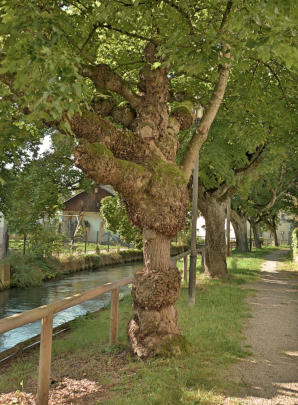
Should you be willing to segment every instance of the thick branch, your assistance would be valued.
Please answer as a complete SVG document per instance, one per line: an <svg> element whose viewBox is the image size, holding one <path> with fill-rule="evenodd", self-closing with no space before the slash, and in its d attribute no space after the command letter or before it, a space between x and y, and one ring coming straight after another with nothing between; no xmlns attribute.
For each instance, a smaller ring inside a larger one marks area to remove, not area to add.
<svg viewBox="0 0 298 405"><path fill-rule="evenodd" d="M184 172L187 178L189 179L194 165L195 160L203 144L207 138L209 130L215 118L223 99L227 85L230 67L230 64L225 64L224 66L220 66L219 71L219 77L208 105L197 129L189 143L186 150L181 164L181 168ZM230 53L226 53L225 57L229 57Z"/></svg>
<svg viewBox="0 0 298 405"><path fill-rule="evenodd" d="M148 38L142 35L131 32L115 27L111 26L110 24L104 23L97 23L97 27L100 27L112 30L120 33L127 36L145 41L153 42L151 38Z"/></svg>
<svg viewBox="0 0 298 405"><path fill-rule="evenodd" d="M94 83L97 88L102 89L106 89L116 93L124 97L130 104L132 108L137 109L140 105L142 99L133 92L125 81L121 77L111 70L109 66L105 64L101 64L96 66L83 66L80 72L82 76L90 78Z"/></svg>
<svg viewBox="0 0 298 405"><path fill-rule="evenodd" d="M113 153L101 143L89 143L88 141L82 140L75 151L75 163L77 167L81 168L86 175L87 178L91 178L98 184L110 184L119 192L125 194L140 192L141 189L146 187L151 177L151 173L147 171L144 167L134 163L114 157Z"/></svg>
<svg viewBox="0 0 298 405"><path fill-rule="evenodd" d="M256 208L261 214L266 214L274 205L277 200L278 199L287 192L290 187L295 183L296 179L294 177L291 181L286 184L280 192L277 192L277 189L273 189L272 192L272 198L266 204L262 205L256 205L255 209Z"/></svg>
<svg viewBox="0 0 298 405"><path fill-rule="evenodd" d="M231 0L229 0L227 3L225 11L223 15L223 16L219 30L221 33L223 30L224 26L226 23L227 19L232 7L233 3Z"/></svg>
<svg viewBox="0 0 298 405"><path fill-rule="evenodd" d="M192 22L189 15L179 6L172 1L170 0L164 0L164 3L168 4L170 6L179 12L185 19L186 20L190 30L190 34L193 35L195 32Z"/></svg>
<svg viewBox="0 0 298 405"><path fill-rule="evenodd" d="M69 122L72 130L77 137L85 140L91 143L91 144L100 142L105 147L109 149L113 153L116 158L132 160L134 162L143 162L145 154L144 146L141 141L133 132L126 130L116 128L112 123L100 117L95 113L91 111L86 111L81 114L82 115L76 114L71 118Z"/></svg>
<svg viewBox="0 0 298 405"><path fill-rule="evenodd" d="M95 24L90 32L88 36L82 45L80 49L81 51L82 52L88 43L89 42L96 31L98 27L96 24Z"/></svg>
<svg viewBox="0 0 298 405"><path fill-rule="evenodd" d="M247 219L246 215L243 215L241 216L238 211L232 208L231 211L231 218L232 222L236 222L238 224L242 224L243 220L243 218Z"/></svg>
<svg viewBox="0 0 298 405"><path fill-rule="evenodd" d="M264 146L260 148L250 157L248 165L240 169L236 170L234 170L234 174L238 182L251 172L254 171L264 158L263 152L264 153L265 148ZM215 192L211 193L217 198L222 198L223 196L228 197L233 195L236 189L236 186L232 185L227 185L225 181Z"/></svg>
<svg viewBox="0 0 298 405"><path fill-rule="evenodd" d="M259 63L264 65L269 70L276 80L278 84L278 86L282 94L282 96L287 103L288 101L288 99L286 93L284 89L280 78L276 72L270 64L263 61L259 59L253 58L251 58Z"/></svg>

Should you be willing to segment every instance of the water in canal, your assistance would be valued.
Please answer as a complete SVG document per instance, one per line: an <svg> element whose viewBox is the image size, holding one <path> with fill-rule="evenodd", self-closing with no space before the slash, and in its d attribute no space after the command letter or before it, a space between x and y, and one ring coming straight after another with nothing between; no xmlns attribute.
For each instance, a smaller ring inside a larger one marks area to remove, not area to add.
<svg viewBox="0 0 298 405"><path fill-rule="evenodd" d="M91 271L86 271L73 274L61 280L49 281L38 287L24 289L18 288L10 289L0 292L0 318L2 318L57 301L69 296L94 288L109 282L115 282L120 279L132 276L136 270L141 268L143 264L139 263L138 264L124 265ZM53 326L55 327L73 319L88 312L93 312L107 305L110 300L111 292L67 309L58 313L54 317ZM0 335L0 352L8 349L23 341L40 334L40 321L36 321ZM126 294L130 291L128 286L125 286L120 289L120 294Z"/></svg>

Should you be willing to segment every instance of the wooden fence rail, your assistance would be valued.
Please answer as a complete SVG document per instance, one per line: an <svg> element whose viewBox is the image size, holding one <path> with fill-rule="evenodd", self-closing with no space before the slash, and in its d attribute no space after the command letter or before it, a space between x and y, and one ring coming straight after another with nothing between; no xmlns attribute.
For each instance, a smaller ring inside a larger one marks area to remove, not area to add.
<svg viewBox="0 0 298 405"><path fill-rule="evenodd" d="M53 323L53 318L54 314L61 311L101 295L108 292L112 292L111 301L110 324L110 333L109 342L111 346L117 341L118 331L119 288L133 282L133 278L129 277L118 281L114 283L107 283L103 285L87 291L83 293L74 295L58 301L30 310L1 319L0 320L0 334L36 321L41 320L40 356L39 361L37 400L37 405L48 405L48 400L51 366L52 339ZM183 257L184 261L184 279L187 284L187 258L191 251L187 251L172 258L175 262ZM203 256L204 248L200 248L196 251Z"/></svg>
<svg viewBox="0 0 298 405"><path fill-rule="evenodd" d="M40 351L38 379L37 402L38 405L48 405L48 400L51 366L52 339L53 319L54 314L58 312L99 296L107 292L112 292L111 303L110 330L110 337L109 341L111 345L116 342L118 333L118 314L119 292L120 287L132 283L133 278L129 277L113 283L107 283L102 286L92 289L80 294L77 294L59 301L14 315L0 320L0 334L38 320L41 320L41 328Z"/></svg>
<svg viewBox="0 0 298 405"><path fill-rule="evenodd" d="M188 250L186 251L173 257L172 260L175 262L183 258L183 277L185 284L186 285L187 285L188 279L188 257L190 254L191 253L190 250ZM203 270L204 268L204 247L199 247L197 250L197 254L200 254L201 256L201 262Z"/></svg>

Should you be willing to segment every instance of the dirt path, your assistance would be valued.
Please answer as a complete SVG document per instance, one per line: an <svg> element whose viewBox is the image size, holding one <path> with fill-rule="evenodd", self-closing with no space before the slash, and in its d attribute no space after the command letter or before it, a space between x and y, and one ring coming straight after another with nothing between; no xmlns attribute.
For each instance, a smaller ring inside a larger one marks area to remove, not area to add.
<svg viewBox="0 0 298 405"><path fill-rule="evenodd" d="M250 296L249 301L252 312L252 316L245 331L246 344L251 346L252 355L238 363L232 370L232 378L243 384L243 391L235 397L228 397L224 404L279 405L283 404L292 405L298 405L298 277L297 273L281 271L276 270L279 258L283 251L277 251L268 256L268 260L262 266L261 280L249 286L256 291L256 295Z"/></svg>

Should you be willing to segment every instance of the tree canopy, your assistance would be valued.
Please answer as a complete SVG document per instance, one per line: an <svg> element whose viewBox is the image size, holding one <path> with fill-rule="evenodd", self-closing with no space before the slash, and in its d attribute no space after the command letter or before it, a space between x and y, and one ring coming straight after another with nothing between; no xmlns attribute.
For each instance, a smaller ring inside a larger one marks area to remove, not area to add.
<svg viewBox="0 0 298 405"><path fill-rule="evenodd" d="M236 144L237 140L237 127L254 126L253 113L258 130L248 141L248 152L254 152L256 144L254 137L262 129L255 105L259 103L267 112L270 108L259 84L250 123L237 114L237 102L247 95L241 91L249 77L271 83L273 76L278 87L286 93L279 74L286 69L290 78L298 57L294 47L295 34L294 1L210 0L114 0L106 1L88 0L83 2L79 0L2 0L1 5L1 60L0 75L4 99L21 114L21 118L16 117L11 123L17 127L22 122L41 126L75 138L75 164L90 178L98 184L110 184L121 196L131 222L143 232L144 250L144 270L136 274L133 287L134 312L128 331L133 350L141 357L157 351L164 341L179 334L175 304L179 294L180 274L170 261L170 241L183 226L189 202L187 188L196 157L206 139L224 98L229 80L235 93L230 95L225 114L231 114ZM182 136L193 124L193 106L197 102L205 111L196 129L187 139ZM266 118L262 133L268 133L270 122ZM255 64L260 64L263 69L256 69ZM289 99L291 104L292 94L285 94ZM179 148L179 162L175 159Z"/></svg>

